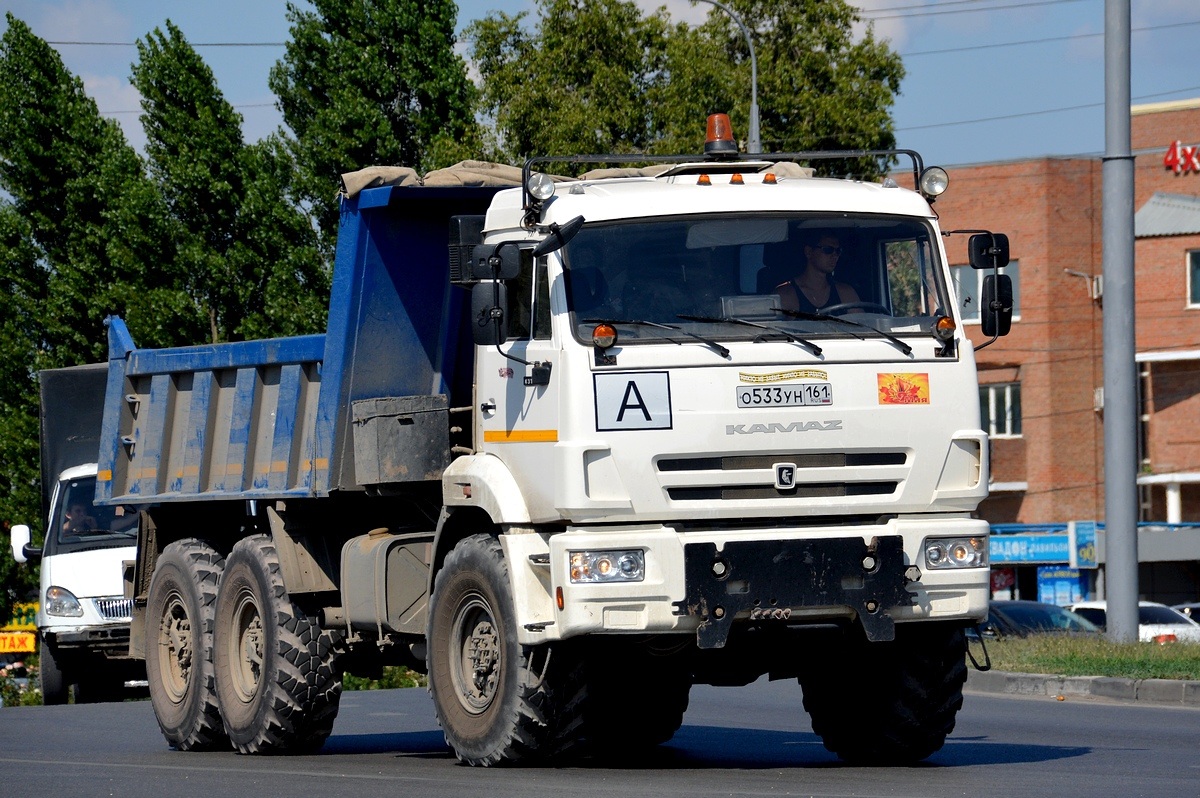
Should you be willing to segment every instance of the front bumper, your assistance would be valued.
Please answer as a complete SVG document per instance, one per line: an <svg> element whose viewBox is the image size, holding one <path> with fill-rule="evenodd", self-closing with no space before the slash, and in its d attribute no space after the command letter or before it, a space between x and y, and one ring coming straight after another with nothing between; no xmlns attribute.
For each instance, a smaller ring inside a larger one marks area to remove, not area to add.
<svg viewBox="0 0 1200 798"><path fill-rule="evenodd" d="M899 517L878 525L800 528L770 527L681 532L664 525L578 526L556 535L510 534L503 540L513 572L520 641L530 644L594 633L692 633L701 648L721 648L735 623L800 624L859 620L870 639L891 640L894 623L934 620L978 621L986 617L990 586L989 567L934 570L927 568L922 554L926 537L955 535L987 538L987 522L962 516L931 515ZM569 577L570 551L640 549L645 553L645 577L638 582L572 583Z"/></svg>

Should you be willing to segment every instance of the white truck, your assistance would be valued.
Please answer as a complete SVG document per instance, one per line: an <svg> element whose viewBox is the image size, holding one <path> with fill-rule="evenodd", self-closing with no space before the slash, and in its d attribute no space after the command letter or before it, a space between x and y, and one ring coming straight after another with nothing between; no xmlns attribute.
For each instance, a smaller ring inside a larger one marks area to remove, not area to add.
<svg viewBox="0 0 1200 798"><path fill-rule="evenodd" d="M73 690L77 704L123 699L127 682L144 680L144 664L128 656L132 601L125 593L125 572L131 571L136 554L137 515L120 507L95 507L96 455L107 366L101 364L74 368L46 370L39 374L41 388L43 497L46 523L43 546L32 545L32 529L23 523L11 527L12 554L18 563L40 563L39 605L37 619L40 684L45 704L66 704Z"/></svg>
<svg viewBox="0 0 1200 798"><path fill-rule="evenodd" d="M176 748L284 752L318 748L332 731L344 671L367 673L388 662L427 670L438 721L458 759L471 764L543 760L582 745L592 751L657 745L679 729L692 684L746 685L763 675L798 679L814 729L840 758L863 762L914 762L938 750L953 727L966 673L963 629L986 616L989 591L988 524L971 515L988 487L987 436L981 429L973 348L962 330L932 199L946 179L910 152L834 154L842 158L907 156L919 191L884 182L814 177L791 161L820 165L829 154L739 155L730 140L715 139L701 156L663 158L658 168L555 179L535 168L601 160L601 156L534 160L515 176L479 163L428 175L355 175L345 197L326 335L158 350L138 350L118 318L110 321L110 374L99 457L98 504L142 509L131 648L145 655L154 710L165 736ZM813 250L841 256L830 286L843 301L813 310L791 309L781 286L800 273ZM987 334L1005 333L1012 306L1004 275L987 276L982 317ZM1008 259L1005 237L979 232L971 240L972 265L996 269Z"/></svg>

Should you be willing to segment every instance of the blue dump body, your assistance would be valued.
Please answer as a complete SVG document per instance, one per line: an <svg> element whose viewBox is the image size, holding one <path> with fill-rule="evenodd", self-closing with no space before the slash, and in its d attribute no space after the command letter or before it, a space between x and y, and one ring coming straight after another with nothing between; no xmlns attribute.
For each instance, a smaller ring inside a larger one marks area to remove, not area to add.
<svg viewBox="0 0 1200 798"><path fill-rule="evenodd" d="M370 485L436 478L449 408L471 405L473 350L468 323L469 293L449 283L450 219L455 215L483 214L498 187L386 187L369 189L343 202L326 334L153 350L137 349L123 321L113 317L109 327L109 367L98 463L97 504L141 504L208 499L315 497ZM407 462L380 462L393 429L410 429L436 450L414 471Z"/></svg>

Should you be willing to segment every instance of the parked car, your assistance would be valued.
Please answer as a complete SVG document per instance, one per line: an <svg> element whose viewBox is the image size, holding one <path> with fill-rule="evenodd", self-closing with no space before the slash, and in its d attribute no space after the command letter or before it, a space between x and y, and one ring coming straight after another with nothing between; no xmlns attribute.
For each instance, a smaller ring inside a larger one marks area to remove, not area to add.
<svg viewBox="0 0 1200 798"><path fill-rule="evenodd" d="M1052 633L1075 634L1098 634L1101 630L1087 619L1065 608L1052 604L1029 600L994 600L990 602L988 619L982 626L983 636L996 638L1005 637L1026 637L1032 634Z"/></svg>
<svg viewBox="0 0 1200 798"><path fill-rule="evenodd" d="M1160 603L1145 601L1139 601L1138 606L1138 639L1143 642L1157 642L1162 643L1179 641L1200 642L1200 624L1179 611ZM1071 610L1087 618L1102 629L1106 627L1106 601L1083 601L1070 606Z"/></svg>
<svg viewBox="0 0 1200 798"><path fill-rule="evenodd" d="M1200 601L1174 605L1171 607L1189 617L1192 621L1200 622Z"/></svg>

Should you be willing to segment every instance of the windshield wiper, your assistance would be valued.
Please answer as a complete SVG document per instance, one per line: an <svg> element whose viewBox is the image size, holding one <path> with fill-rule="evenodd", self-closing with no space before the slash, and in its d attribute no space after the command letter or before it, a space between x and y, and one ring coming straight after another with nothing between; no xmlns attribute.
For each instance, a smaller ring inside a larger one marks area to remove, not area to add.
<svg viewBox="0 0 1200 798"><path fill-rule="evenodd" d="M806 348L815 356L820 357L823 350L817 345L806 339L798 337L784 329L734 317L713 317L683 314L677 314L677 318L684 320L705 323L729 323L761 329L781 335L790 343L796 343ZM755 340L763 340L761 336Z"/></svg>
<svg viewBox="0 0 1200 798"><path fill-rule="evenodd" d="M828 314L812 313L776 308L772 308L777 312L795 318L812 321L830 321L870 331L888 340L899 348L904 355L911 355L912 347L900 339L886 332L869 325L859 322ZM854 335L862 341L862 335Z"/></svg>
<svg viewBox="0 0 1200 798"><path fill-rule="evenodd" d="M696 340L714 349L722 358L730 358L730 351L725 347L710 339L683 329L680 326L642 320L616 319L583 319L584 324L595 324L604 323L614 325L622 325L643 326L674 331ZM682 342L664 335L664 339L682 346Z"/></svg>

